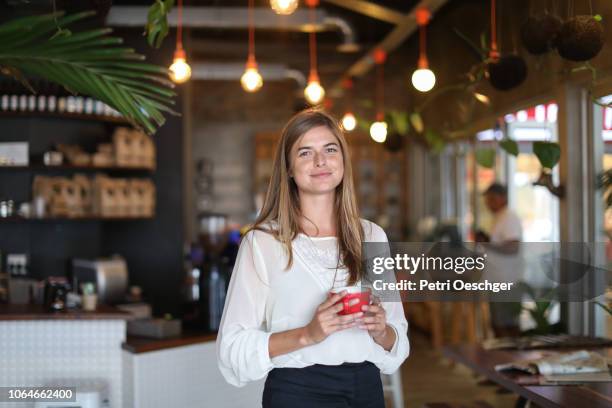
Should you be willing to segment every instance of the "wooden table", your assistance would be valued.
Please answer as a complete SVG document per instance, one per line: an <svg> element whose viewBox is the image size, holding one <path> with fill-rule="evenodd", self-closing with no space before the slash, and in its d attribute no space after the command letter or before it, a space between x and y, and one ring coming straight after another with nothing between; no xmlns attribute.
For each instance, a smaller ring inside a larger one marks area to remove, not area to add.
<svg viewBox="0 0 612 408"><path fill-rule="evenodd" d="M485 350L479 345L460 345L458 346L447 346L443 348L443 354L454 361L464 365L503 387L519 395L523 400L530 400L544 408L573 408L577 407L586 408L612 408L612 383L593 383L582 385L567 385L559 386L527 385L521 384L516 380L526 374L519 374L515 371L507 372L498 372L494 369L495 365L506 363L517 360L536 358L540 356L542 351L534 350L525 351L511 350ZM612 348L598 349L611 358ZM563 349L554 349L558 352Z"/></svg>

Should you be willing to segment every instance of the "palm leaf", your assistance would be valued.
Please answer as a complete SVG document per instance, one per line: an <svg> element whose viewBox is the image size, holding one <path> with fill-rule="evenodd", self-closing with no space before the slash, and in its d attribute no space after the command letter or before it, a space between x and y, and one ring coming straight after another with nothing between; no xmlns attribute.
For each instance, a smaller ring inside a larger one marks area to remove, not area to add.
<svg viewBox="0 0 612 408"><path fill-rule="evenodd" d="M178 114L170 108L176 93L171 89L173 85L168 79L166 68L144 62L145 56L136 53L132 48L122 46L123 39L109 36L112 31L109 27L74 33L68 32L64 27L93 15L94 11L66 15L62 12L48 14L19 18L0 25L0 73L4 73L12 76L29 86L25 77L30 76L40 77L59 84L72 93L91 96L107 104L120 113L135 126L152 135L165 121L163 113ZM62 35L57 35L59 27Z"/></svg>

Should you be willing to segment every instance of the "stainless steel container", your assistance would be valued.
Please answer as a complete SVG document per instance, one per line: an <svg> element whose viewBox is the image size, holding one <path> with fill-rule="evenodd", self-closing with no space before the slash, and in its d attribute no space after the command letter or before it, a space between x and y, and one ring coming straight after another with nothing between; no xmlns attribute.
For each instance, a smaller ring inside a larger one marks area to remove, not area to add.
<svg viewBox="0 0 612 408"><path fill-rule="evenodd" d="M124 301L127 289L128 281L128 274L127 265L124 258L120 256L115 256L111 258L91 260L81 259L74 259L72 263L72 274L73 282L78 288L82 282L93 282L96 286L99 302L109 304L120 303Z"/></svg>

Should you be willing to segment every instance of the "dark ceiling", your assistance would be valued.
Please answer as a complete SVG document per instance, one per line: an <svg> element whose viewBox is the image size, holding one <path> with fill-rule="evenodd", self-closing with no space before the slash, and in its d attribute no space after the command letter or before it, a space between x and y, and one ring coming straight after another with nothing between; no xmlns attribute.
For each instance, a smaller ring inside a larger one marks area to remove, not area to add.
<svg viewBox="0 0 612 408"><path fill-rule="evenodd" d="M336 48L342 41L342 35L337 30L318 33L317 38L319 62L318 67L323 81L329 84L338 81L356 61L361 58L394 29L395 25L334 5L322 0L320 5L329 15L342 18L354 28L357 42L362 47L358 53L339 53ZM247 30L211 29L186 29L186 46L189 58L193 61L240 62L246 60L247 48ZM255 34L257 59L259 63L281 63L307 74L309 68L308 35L300 32L257 29ZM0 0L0 20L22 14L51 11L52 0ZM107 9L111 4L125 6L131 5L150 6L154 0L85 0L79 1L55 0L56 8L74 11L95 7L100 10ZM185 6L213 7L247 7L247 0L184 0ZM381 0L371 2L403 14L410 12L419 2L415 0ZM269 7L269 0L255 0L255 7ZM133 28L134 32L142 32L142 28ZM304 0L300 0L300 7L304 7ZM414 38L406 41L414 42Z"/></svg>

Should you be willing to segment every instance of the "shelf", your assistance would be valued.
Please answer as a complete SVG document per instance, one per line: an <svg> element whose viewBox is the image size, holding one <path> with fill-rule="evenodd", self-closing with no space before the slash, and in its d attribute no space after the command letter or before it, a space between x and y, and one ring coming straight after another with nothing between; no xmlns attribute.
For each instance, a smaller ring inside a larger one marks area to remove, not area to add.
<svg viewBox="0 0 612 408"><path fill-rule="evenodd" d="M91 121L95 121L118 124L130 125L129 121L122 117L90 114L62 112L64 113L54 112L24 111L0 111L0 117L32 118L46 118L69 119L73 119Z"/></svg>
<svg viewBox="0 0 612 408"><path fill-rule="evenodd" d="M4 218L0 218L0 223L11 223L32 222L36 223L38 222L42 223L47 222L80 222L103 221L107 221L111 222L118 221L148 221L154 219L154 217L105 217L88 216L84 217L59 217L37 218L12 217Z"/></svg>
<svg viewBox="0 0 612 408"><path fill-rule="evenodd" d="M22 166L0 166L0 171L5 171L9 170L18 171L75 171L94 172L98 171L125 172L147 172L152 173L155 169L143 167L126 167L112 166L108 167L86 166L63 165L53 166L48 166L40 164L32 164L34 165Z"/></svg>

